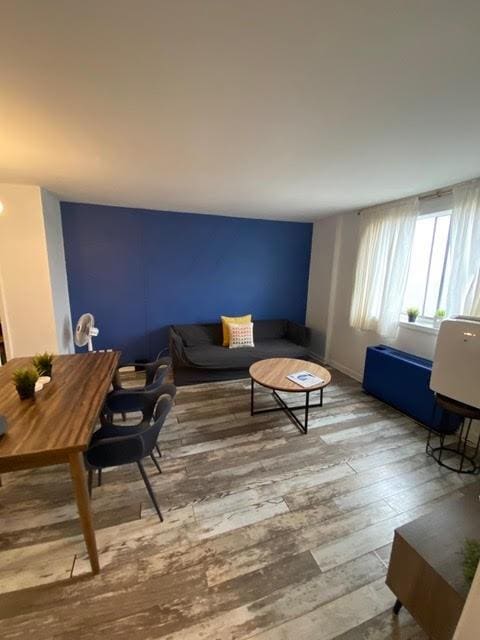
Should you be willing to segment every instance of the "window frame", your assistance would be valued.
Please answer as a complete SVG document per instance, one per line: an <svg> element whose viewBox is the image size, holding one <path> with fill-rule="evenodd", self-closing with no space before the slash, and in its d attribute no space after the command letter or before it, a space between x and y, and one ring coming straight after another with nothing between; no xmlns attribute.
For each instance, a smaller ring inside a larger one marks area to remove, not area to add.
<svg viewBox="0 0 480 640"><path fill-rule="evenodd" d="M452 216L452 206L446 205L432 211L422 212L417 216L417 220L422 219L434 218L435 222L430 249L427 271L427 275L425 287L423 294L423 300L418 318L416 323L408 323L407 313L402 313L400 317L400 325L420 330L437 332L439 330L435 326L435 316L424 315L427 299L429 282L431 274L432 260L434 250L438 219ZM451 236L449 227L442 268L442 273L436 303L436 309L440 308L440 303L442 298L445 281L446 268Z"/></svg>

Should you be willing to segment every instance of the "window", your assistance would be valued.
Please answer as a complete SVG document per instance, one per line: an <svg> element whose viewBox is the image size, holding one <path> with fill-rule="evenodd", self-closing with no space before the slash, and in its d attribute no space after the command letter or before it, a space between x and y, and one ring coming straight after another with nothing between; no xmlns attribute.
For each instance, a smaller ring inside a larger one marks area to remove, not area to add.
<svg viewBox="0 0 480 640"><path fill-rule="evenodd" d="M416 222L414 237L403 307L404 312L411 307L418 308L420 318L433 319L437 310L445 307L446 279L446 263L451 215L451 209L431 214L419 216Z"/></svg>

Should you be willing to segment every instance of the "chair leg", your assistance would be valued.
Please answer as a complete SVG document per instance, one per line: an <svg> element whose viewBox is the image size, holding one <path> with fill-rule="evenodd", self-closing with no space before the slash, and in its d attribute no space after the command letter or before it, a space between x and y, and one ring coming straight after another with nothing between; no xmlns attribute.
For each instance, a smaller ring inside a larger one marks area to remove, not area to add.
<svg viewBox="0 0 480 640"><path fill-rule="evenodd" d="M160 475L162 472L162 471L159 464L157 460L153 454L153 452L150 456Z"/></svg>
<svg viewBox="0 0 480 640"><path fill-rule="evenodd" d="M143 479L148 492L152 502L159 517L161 522L163 522L163 517L157 502L151 485L141 461L138 461L137 464Z"/></svg>
<svg viewBox="0 0 480 640"><path fill-rule="evenodd" d="M158 444L157 442L155 446L157 452L160 458L161 456L162 458L162 454Z"/></svg>
<svg viewBox="0 0 480 640"><path fill-rule="evenodd" d="M98 482L97 486L100 487L102 484L102 470L100 467L98 470Z"/></svg>
<svg viewBox="0 0 480 640"><path fill-rule="evenodd" d="M94 470L90 469L88 471L88 490L89 496L91 499L92 495L92 491L93 477L93 471Z"/></svg>

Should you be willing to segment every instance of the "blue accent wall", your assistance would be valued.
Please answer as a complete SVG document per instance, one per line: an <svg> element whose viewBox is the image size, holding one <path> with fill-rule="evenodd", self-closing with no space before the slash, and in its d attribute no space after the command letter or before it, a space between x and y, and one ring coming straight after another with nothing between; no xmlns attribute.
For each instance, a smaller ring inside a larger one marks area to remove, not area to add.
<svg viewBox="0 0 480 640"><path fill-rule="evenodd" d="M252 312L254 319L284 318L303 323L305 319L312 230L312 224L261 220L199 214L164 212L86 204L62 202L61 209L71 309L73 323L84 312L92 312L101 333L94 343L96 349L114 348L122 350L124 360L153 357L168 344L168 325L219 321L219 315L241 315Z"/></svg>

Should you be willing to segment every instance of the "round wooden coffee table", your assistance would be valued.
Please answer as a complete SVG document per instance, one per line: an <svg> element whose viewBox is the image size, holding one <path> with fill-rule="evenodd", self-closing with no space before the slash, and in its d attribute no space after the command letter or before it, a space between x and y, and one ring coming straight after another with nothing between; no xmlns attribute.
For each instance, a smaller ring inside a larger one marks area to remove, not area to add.
<svg viewBox="0 0 480 640"><path fill-rule="evenodd" d="M251 415L276 411L284 411L302 432L306 434L308 430L309 409L323 406L323 390L331 381L331 375L327 369L315 363L298 359L288 358L272 358L259 361L250 366L249 373L251 380ZM273 397L280 406L256 411L254 406L255 383L272 390ZM290 379L286 376L303 371L307 371L322 379L322 383L311 387L305 388ZM278 393L278 391L293 393L305 393L305 404L298 406L290 407ZM320 391L320 402L316 404L310 404L310 394L315 391ZM294 414L298 410L305 410L304 423Z"/></svg>

